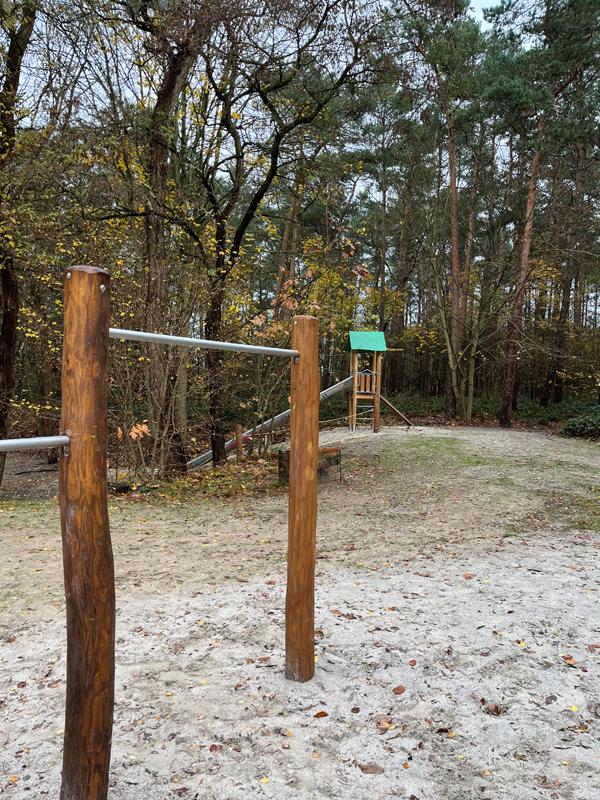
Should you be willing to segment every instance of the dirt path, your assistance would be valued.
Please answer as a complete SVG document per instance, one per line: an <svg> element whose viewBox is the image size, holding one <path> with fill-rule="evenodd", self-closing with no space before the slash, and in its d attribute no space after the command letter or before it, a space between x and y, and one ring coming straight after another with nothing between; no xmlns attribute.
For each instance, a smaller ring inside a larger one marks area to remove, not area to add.
<svg viewBox="0 0 600 800"><path fill-rule="evenodd" d="M117 693L111 800L286 798L394 798L442 800L485 798L587 800L600 795L600 645L598 598L600 587L600 446L536 434L471 428L390 429L379 435L326 431L321 442L344 445L345 482L320 487L317 614L318 660L315 681L299 686L282 678L286 513L286 496L166 504L158 498L110 503L118 591ZM4 545L0 586L0 793L11 799L55 797L59 781L64 693L64 628L58 515L54 501L0 503L0 528Z"/></svg>

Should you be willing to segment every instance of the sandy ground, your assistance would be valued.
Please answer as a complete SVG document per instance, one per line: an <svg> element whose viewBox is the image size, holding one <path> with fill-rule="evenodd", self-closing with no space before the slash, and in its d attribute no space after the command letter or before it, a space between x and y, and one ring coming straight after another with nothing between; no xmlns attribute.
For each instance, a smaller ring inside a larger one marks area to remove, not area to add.
<svg viewBox="0 0 600 800"><path fill-rule="evenodd" d="M469 428L388 429L378 435L327 431L321 442L344 446L344 482L320 487L316 677L306 685L287 682L282 675L286 516L286 495L165 504L158 499L110 502L118 592L117 671L111 800L286 798L403 798L416 800L469 800L473 798L591 800L600 796L600 509L600 446L538 434ZM0 564L0 794L9 800L58 796L64 705L64 619L58 515L54 501L8 501L0 504L3 558Z"/></svg>

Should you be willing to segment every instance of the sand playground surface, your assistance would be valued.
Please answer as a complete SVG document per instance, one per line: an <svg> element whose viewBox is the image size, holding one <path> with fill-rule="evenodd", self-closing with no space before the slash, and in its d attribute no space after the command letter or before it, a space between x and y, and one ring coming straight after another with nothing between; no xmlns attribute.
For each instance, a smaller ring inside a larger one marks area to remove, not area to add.
<svg viewBox="0 0 600 800"><path fill-rule="evenodd" d="M397 428L351 433L341 429L323 432L321 444L343 446L344 480L320 486L316 608L317 658L315 680L301 685L283 679L283 657L287 497L284 491L228 499L166 500L156 497L110 501L117 593L116 696L110 800L240 800L248 798L283 800L402 798L409 800L594 800L600 793L600 445L567 440L545 434L480 428ZM44 469L41 455L10 463L0 513L3 554L0 567L0 796L13 800L57 798L60 778L65 686L65 629L60 532L54 472L45 473L39 499L18 499L28 464Z"/></svg>

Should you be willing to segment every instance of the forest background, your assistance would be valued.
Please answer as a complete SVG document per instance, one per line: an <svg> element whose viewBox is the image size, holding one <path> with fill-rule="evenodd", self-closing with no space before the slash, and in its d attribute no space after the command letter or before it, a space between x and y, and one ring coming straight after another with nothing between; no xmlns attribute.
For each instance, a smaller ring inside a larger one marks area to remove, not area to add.
<svg viewBox="0 0 600 800"><path fill-rule="evenodd" d="M0 436L58 433L63 273L70 264L92 263L112 273L112 326L286 346L293 314L308 313L319 317L322 388L348 375L346 342L348 329L384 329L389 349L384 362L384 392L411 414L443 413L447 419L543 422L570 418L567 431L600 436L600 133L600 8L596 0L517 0L483 11L460 0L129 0L75 3L52 0L0 1ZM236 421L248 427L288 406L288 372L270 359L119 343L111 345L110 432L112 458L138 472L168 476L210 442L216 464L224 459L224 442Z"/></svg>

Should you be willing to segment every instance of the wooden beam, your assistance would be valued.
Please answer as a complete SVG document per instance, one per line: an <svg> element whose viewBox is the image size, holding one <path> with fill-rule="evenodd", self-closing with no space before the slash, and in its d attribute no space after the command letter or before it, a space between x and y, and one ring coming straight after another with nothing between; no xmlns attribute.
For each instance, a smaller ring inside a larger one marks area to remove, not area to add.
<svg viewBox="0 0 600 800"><path fill-rule="evenodd" d="M61 432L70 436L69 450L60 457L59 486L67 625L67 658L66 699L61 800L107 800L113 717L115 617L114 573L107 504L107 406L110 287L108 272L94 267L75 266L66 273L64 297L64 336L62 369Z"/></svg>
<svg viewBox="0 0 600 800"><path fill-rule="evenodd" d="M381 387L381 376L382 356L380 352L375 352L373 355L374 390L373 395L373 432L378 433L380 429L380 409Z"/></svg>
<svg viewBox="0 0 600 800"><path fill-rule="evenodd" d="M286 678L298 681L309 681L314 675L314 586L316 539L319 393L318 346L318 319L307 316L295 316L292 327L292 348L300 353L297 363L292 363L291 394L291 413L287 585L285 614L286 642L285 671Z"/></svg>
<svg viewBox="0 0 600 800"><path fill-rule="evenodd" d="M351 372L353 379L352 392L350 396L350 402L349 425L351 431L355 431L357 422L357 407L358 385L358 351L351 351L350 364Z"/></svg>
<svg viewBox="0 0 600 800"><path fill-rule="evenodd" d="M381 400L389 407L399 416L404 420L409 427L413 427L413 423L388 400L381 394Z"/></svg>

